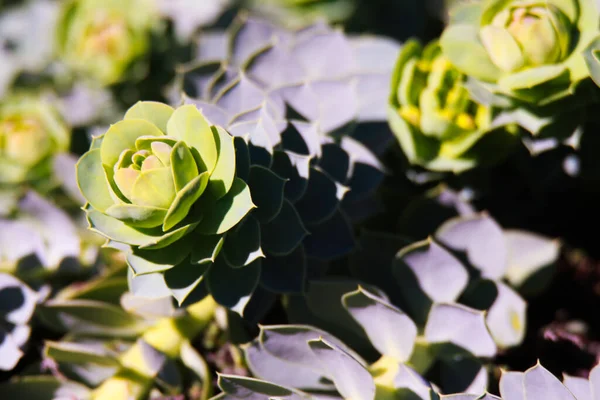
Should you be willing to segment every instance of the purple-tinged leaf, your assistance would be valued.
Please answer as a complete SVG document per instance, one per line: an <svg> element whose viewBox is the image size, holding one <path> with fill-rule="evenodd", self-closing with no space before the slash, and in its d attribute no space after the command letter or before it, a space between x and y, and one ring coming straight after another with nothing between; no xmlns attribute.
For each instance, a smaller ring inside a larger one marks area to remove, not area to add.
<svg viewBox="0 0 600 400"><path fill-rule="evenodd" d="M392 357L400 363L406 362L410 359L415 343L417 335L417 328L415 324L406 314L383 299L360 287L356 291L345 294L342 298L342 302L352 317L361 325L374 347L383 355Z"/></svg>
<svg viewBox="0 0 600 400"><path fill-rule="evenodd" d="M345 398L359 400L375 400L375 384L368 370L349 354L336 346L327 342L322 338L308 341L310 349L324 368L327 374L333 381L339 393Z"/></svg>
<svg viewBox="0 0 600 400"><path fill-rule="evenodd" d="M443 244L454 250L466 252L469 261L473 266L481 271L483 278L498 279L505 275L508 265L508 253L507 242L501 227L487 213L481 213L477 215L454 218L441 226L434 236Z"/></svg>
<svg viewBox="0 0 600 400"><path fill-rule="evenodd" d="M456 304L451 304L439 303L432 306L425 329L424 337L427 342L431 344L451 344L463 349L477 357L493 357L496 353L497 348L489 332L485 323L485 314L480 311Z"/></svg>

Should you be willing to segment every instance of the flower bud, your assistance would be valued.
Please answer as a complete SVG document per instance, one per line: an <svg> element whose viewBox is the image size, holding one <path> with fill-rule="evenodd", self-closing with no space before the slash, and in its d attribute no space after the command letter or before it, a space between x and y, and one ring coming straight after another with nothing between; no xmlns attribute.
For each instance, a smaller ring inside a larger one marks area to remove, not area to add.
<svg viewBox="0 0 600 400"><path fill-rule="evenodd" d="M48 162L53 154L67 150L70 142L70 134L57 114L47 102L36 98L23 96L12 96L0 105L0 183L10 183L15 184L38 179L44 177L49 173Z"/></svg>
<svg viewBox="0 0 600 400"><path fill-rule="evenodd" d="M526 6L515 6L499 12L493 19L490 25L482 26L480 34L482 42L494 64L505 72L514 72L526 67L534 67L559 62L567 56L570 44L571 29L569 21L559 9L551 4L543 5L534 4Z"/></svg>
<svg viewBox="0 0 600 400"><path fill-rule="evenodd" d="M108 85L118 82L130 66L145 52L149 42L150 29L155 15L150 3L145 0L130 0L126 1L110 0L101 1L97 0L73 0L66 3L62 18L59 23L58 43L62 58L73 71L104 85Z"/></svg>

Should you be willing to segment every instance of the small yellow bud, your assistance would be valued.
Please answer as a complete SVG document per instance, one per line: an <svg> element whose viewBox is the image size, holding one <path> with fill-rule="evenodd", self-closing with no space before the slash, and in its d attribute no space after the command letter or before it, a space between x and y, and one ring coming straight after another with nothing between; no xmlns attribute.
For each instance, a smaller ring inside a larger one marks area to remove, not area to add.
<svg viewBox="0 0 600 400"><path fill-rule="evenodd" d="M399 110L399 115L413 126L419 126L420 124L421 113L419 109L417 107L411 106L404 106L406 107L401 107Z"/></svg>
<svg viewBox="0 0 600 400"><path fill-rule="evenodd" d="M474 120L473 117L466 113L462 113L457 116L456 120L456 124L462 129L467 130L474 130L477 128Z"/></svg>
<svg viewBox="0 0 600 400"><path fill-rule="evenodd" d="M0 121L0 136L2 145L0 149L4 156L23 165L33 166L43 159L49 153L51 146L51 141L49 135L43 128L39 122L33 118L25 117L11 117Z"/></svg>

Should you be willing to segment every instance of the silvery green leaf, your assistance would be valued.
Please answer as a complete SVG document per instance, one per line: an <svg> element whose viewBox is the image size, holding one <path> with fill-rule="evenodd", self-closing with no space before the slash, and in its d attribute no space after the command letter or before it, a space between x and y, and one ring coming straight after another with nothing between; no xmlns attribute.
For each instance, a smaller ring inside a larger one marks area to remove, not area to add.
<svg viewBox="0 0 600 400"><path fill-rule="evenodd" d="M498 294L494 302L487 312L486 321L488 327L497 345L501 348L506 348L519 345L524 338L526 331L526 315L527 303L515 291L505 284L501 282L496 282Z"/></svg>
<svg viewBox="0 0 600 400"><path fill-rule="evenodd" d="M354 54L357 61L357 69L360 73L357 78L357 89L360 94L359 99L359 108L358 121L380 121L386 118L385 114L387 97L389 92L389 82L391 78L391 70L390 66L394 66L397 55L400 48L400 44L393 40L384 38L364 37L357 36L350 39Z"/></svg>
<svg viewBox="0 0 600 400"><path fill-rule="evenodd" d="M469 278L467 270L458 259L433 240L429 239L403 248L397 255L394 265L394 271L399 282L402 286L402 268L408 268L415 276L421 290L434 302L451 302L456 301L468 284Z"/></svg>
<svg viewBox="0 0 600 400"><path fill-rule="evenodd" d="M589 378L590 386L592 394L594 400L600 399L600 364L598 364L590 371Z"/></svg>
<svg viewBox="0 0 600 400"><path fill-rule="evenodd" d="M24 376L17 380L5 382L0 385L0 391L9 398L21 398L35 400L46 400L50 399L54 400L81 399L89 399L91 394L91 390L85 386L77 382L61 380L55 377L49 376Z"/></svg>
<svg viewBox="0 0 600 400"><path fill-rule="evenodd" d="M386 301L360 287L356 291L345 294L342 298L342 302L352 317L362 326L374 347L383 355L394 358L400 363L408 361L412 353L417 335L417 328L414 322L403 312Z"/></svg>
<svg viewBox="0 0 600 400"><path fill-rule="evenodd" d="M117 109L113 95L106 89L89 86L78 82L66 94L59 96L53 96L62 117L71 127L81 127L89 125L109 119L113 117L118 118L120 113Z"/></svg>
<svg viewBox="0 0 600 400"><path fill-rule="evenodd" d="M334 345L321 338L308 341L310 348L324 368L327 374L333 381L339 393L345 398L361 400L374 400L376 387L372 377L366 368L350 355Z"/></svg>
<svg viewBox="0 0 600 400"><path fill-rule="evenodd" d="M557 260L561 245L560 241L543 236L535 233L518 230L505 230L505 236L508 246L508 269L506 275L509 282L513 285L519 287L523 285L527 280L543 269L547 268Z"/></svg>
<svg viewBox="0 0 600 400"><path fill-rule="evenodd" d="M535 398L551 400L576 400L575 396L551 373L538 363L537 365L527 370L524 374L523 382L524 394L524 399L531 399Z"/></svg>
<svg viewBox="0 0 600 400"><path fill-rule="evenodd" d="M75 173L75 166L77 162L77 157L72 154L66 153L56 154L53 160L53 172L54 177L59 183L68 196L81 206L85 205L86 201L78 188Z"/></svg>
<svg viewBox="0 0 600 400"><path fill-rule="evenodd" d="M425 330L424 336L426 341L431 344L442 344L447 343L463 349L477 357L492 357L496 354L497 348L486 326L484 313L461 305L455 304L438 303L433 305L429 315Z"/></svg>
<svg viewBox="0 0 600 400"><path fill-rule="evenodd" d="M265 349L260 340L255 340L243 348L248 366L254 376L288 387L293 387L305 390L334 391L336 386L324 379L324 373L313 366L297 362L294 358L281 358L271 353ZM307 349L308 355L312 355Z"/></svg>
<svg viewBox="0 0 600 400"><path fill-rule="evenodd" d="M233 55L233 60L238 66L243 64L250 56L267 47L276 39L285 43L290 38L286 31L275 26L265 21L254 18L244 18L241 22L233 37L231 39L229 45L229 49Z"/></svg>
<svg viewBox="0 0 600 400"><path fill-rule="evenodd" d="M505 275L508 265L508 252L506 240L502 229L494 219L486 213L480 213L476 215L455 218L444 223L435 234L437 240L454 250L466 252L468 260L473 266L481 271L483 278L498 279Z"/></svg>
<svg viewBox="0 0 600 400"><path fill-rule="evenodd" d="M499 386L500 393L503 399L525 400L524 383L525 374L521 372L503 371L500 379Z"/></svg>
<svg viewBox="0 0 600 400"><path fill-rule="evenodd" d="M227 45L228 37L225 31L215 29L209 32L205 31L198 37L195 49L195 57L202 60L220 60L227 57Z"/></svg>
<svg viewBox="0 0 600 400"><path fill-rule="evenodd" d="M136 316L129 314L119 306L95 300L81 300L53 299L46 302L36 313L41 319L44 324L57 331L68 332L75 334L84 334L102 336L135 337L148 328L148 323Z"/></svg>
<svg viewBox="0 0 600 400"><path fill-rule="evenodd" d="M31 330L28 324L34 312L38 298L37 294L26 285L14 277L8 274L0 273L0 370L12 370L23 355L21 348L27 342Z"/></svg>
<svg viewBox="0 0 600 400"><path fill-rule="evenodd" d="M303 366L319 373L323 373L322 368L314 354L309 350L308 341L324 337L330 343L350 354L364 366L368 365L361 359L359 355L355 353L341 341L334 336L320 329L306 325L272 325L262 327L259 340L263 350L280 359Z"/></svg>
<svg viewBox="0 0 600 400"><path fill-rule="evenodd" d="M173 304L172 298L170 294L164 297L155 298L153 299L136 295L130 292L125 292L120 299L120 304L126 311L145 317L153 318L170 317L176 315L176 310Z"/></svg>
<svg viewBox="0 0 600 400"><path fill-rule="evenodd" d="M311 398L309 395L294 389L284 387L271 383L252 378L221 374L218 374L218 384L225 396L216 398L233 399L262 400L269 399L300 400L307 400Z"/></svg>
<svg viewBox="0 0 600 400"><path fill-rule="evenodd" d="M44 260L45 252L43 239L28 225L20 221L0 220L0 244L1 242L0 253L4 261L8 264L12 264L16 266L19 261L29 256L35 256L37 260Z"/></svg>
<svg viewBox="0 0 600 400"><path fill-rule="evenodd" d="M152 301L156 299L162 299L167 296L172 296L172 295L163 273L151 273L140 275L136 275L133 270L134 269L128 268L128 280L129 288L134 296L142 298L146 301ZM201 269L205 270L206 268Z"/></svg>
<svg viewBox="0 0 600 400"><path fill-rule="evenodd" d="M20 202L19 207L23 214L22 221L31 227L38 235L42 236L44 243L44 249L40 260L46 268L56 268L64 259L71 258L76 259L80 256L81 244L77 228L67 214L62 210L35 192L29 191ZM59 235L54 234L58 231L62 233Z"/></svg>
<svg viewBox="0 0 600 400"><path fill-rule="evenodd" d="M5 332L0 331L0 356L0 370L9 371L13 369L24 354L20 349L17 343L13 339L11 335Z"/></svg>
<svg viewBox="0 0 600 400"><path fill-rule="evenodd" d="M199 2L192 0L162 0L158 2L158 7L161 13L173 20L177 37L182 41L187 41L198 28L209 24L216 20L229 4L230 0L211 0Z"/></svg>
<svg viewBox="0 0 600 400"><path fill-rule="evenodd" d="M31 318L36 307L37 297L36 293L23 283L14 277L8 274L0 273L0 318L10 324L17 325L26 325Z"/></svg>
<svg viewBox="0 0 600 400"><path fill-rule="evenodd" d="M210 370L208 364L190 343L189 341L184 341L180 350L180 358L182 363L188 368L195 373L196 376L202 380L202 392L201 399L204 400L208 399L212 390L212 384L209 382L211 378Z"/></svg>
<svg viewBox="0 0 600 400"><path fill-rule="evenodd" d="M404 364L400 364L398 371L394 379L394 388L397 389L410 391L421 400L435 400L431 384L421 376L413 369Z"/></svg>
<svg viewBox="0 0 600 400"><path fill-rule="evenodd" d="M571 376L563 373L563 383L567 389L569 389L578 400L594 400L592 395L591 388L591 383L587 379L579 377Z"/></svg>
<svg viewBox="0 0 600 400"><path fill-rule="evenodd" d="M83 365L88 364L93 364L106 367L119 367L118 354L100 345L94 344L87 342L82 343L63 341L56 342L52 341L46 341L44 349L44 356L52 358L55 361L60 363L77 364Z"/></svg>

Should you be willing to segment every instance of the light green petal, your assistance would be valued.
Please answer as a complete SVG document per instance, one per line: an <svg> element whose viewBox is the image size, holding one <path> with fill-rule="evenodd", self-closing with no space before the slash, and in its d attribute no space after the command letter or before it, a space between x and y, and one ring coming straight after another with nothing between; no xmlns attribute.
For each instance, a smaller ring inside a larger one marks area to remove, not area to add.
<svg viewBox="0 0 600 400"><path fill-rule="evenodd" d="M443 52L460 71L466 74L487 82L495 82L501 74L500 69L493 64L486 50L479 40L479 29L474 26L463 24L449 25L440 38L440 43Z"/></svg>
<svg viewBox="0 0 600 400"><path fill-rule="evenodd" d="M167 123L174 111L174 109L168 105L163 103L150 101L139 101L131 107L125 114L124 119L141 119L149 121L155 125L166 134L167 128Z"/></svg>
<svg viewBox="0 0 600 400"><path fill-rule="evenodd" d="M114 165L114 171L116 172L117 169L122 168L127 168L133 163L132 158L135 152L130 149L126 149L128 150L122 150L124 151L120 154L119 159Z"/></svg>
<svg viewBox="0 0 600 400"><path fill-rule="evenodd" d="M527 89L560 77L564 73L566 72L566 67L563 65L548 65L534 68L530 68L516 73L505 76L498 81L498 85L504 90L508 91L520 89Z"/></svg>
<svg viewBox="0 0 600 400"><path fill-rule="evenodd" d="M114 179L115 174L112 168L111 168L103 164L103 168L105 173L105 179L108 181L110 193L114 203L116 204L129 203L130 201L121 191L117 185Z"/></svg>
<svg viewBox="0 0 600 400"><path fill-rule="evenodd" d="M398 94L397 96L399 104L403 106L409 105L418 106L418 93L424 87L425 82L419 79L418 65L419 61L416 57L407 61L401 74L398 89Z"/></svg>
<svg viewBox="0 0 600 400"><path fill-rule="evenodd" d="M143 206L131 204L122 204L118 205L113 205L106 210L106 214L134 227L147 228L151 228L156 227L162 224L167 213L166 209L147 206Z"/></svg>
<svg viewBox="0 0 600 400"><path fill-rule="evenodd" d="M520 46L510 33L505 28L489 25L482 28L480 34L481 40L484 46L487 50L489 56L496 66L500 67L504 71L509 72L517 70L525 64L525 59Z"/></svg>
<svg viewBox="0 0 600 400"><path fill-rule="evenodd" d="M162 168L164 167L163 163L159 160L159 158L154 155L150 155L142 162L141 169L142 172L148 171L154 169Z"/></svg>
<svg viewBox="0 0 600 400"><path fill-rule="evenodd" d="M157 137L155 136L141 136L136 139L135 146L137 150L143 150L152 151L152 143L163 143L169 145L170 147L174 146L177 141L176 139L166 136Z"/></svg>
<svg viewBox="0 0 600 400"><path fill-rule="evenodd" d="M169 209L163 224L163 230L166 231L170 229L184 219L188 214L191 207L200 197L205 190L208 182L209 176L209 172L204 172L193 179L181 190L177 194Z"/></svg>
<svg viewBox="0 0 600 400"><path fill-rule="evenodd" d="M142 172L133 185L131 200L133 204L152 206L154 207L168 209L175 198L176 193L171 172L169 168L160 168Z"/></svg>
<svg viewBox="0 0 600 400"><path fill-rule="evenodd" d="M403 104L406 104L403 99L407 96L403 96L404 91L401 87L401 82L405 73L407 63L422 53L422 47L419 42L413 39L410 39L404 43L401 50L395 65L391 81L392 88L392 92L388 101L398 107Z"/></svg>
<svg viewBox="0 0 600 400"><path fill-rule="evenodd" d="M92 137L90 148L90 150L99 149L101 148L101 145L104 139L104 134L101 134L101 135L94 137Z"/></svg>
<svg viewBox="0 0 600 400"><path fill-rule="evenodd" d="M129 119L118 122L110 127L104 136L101 147L101 151L102 163L110 167L117 162L122 151L126 149L133 149L136 144L136 139L142 136L163 136L164 134L153 124L147 121L139 119Z"/></svg>
<svg viewBox="0 0 600 400"><path fill-rule="evenodd" d="M129 167L125 168L118 169L115 173L113 178L118 188L121 192L127 199L131 199L132 195L132 191L133 185L139 176L141 172L133 168Z"/></svg>
<svg viewBox="0 0 600 400"><path fill-rule="evenodd" d="M167 131L169 136L182 140L191 148L198 153L199 157L197 160L199 170L212 172L216 164L218 156L216 140L208 122L199 110L192 104L179 107L172 115L167 124Z"/></svg>
<svg viewBox="0 0 600 400"><path fill-rule="evenodd" d="M213 172L210 177L208 188L209 191L214 198L218 199L224 196L231 188L235 177L236 167L236 158L234 142L234 138L221 127L212 127L216 132L219 139L219 155L217 163Z"/></svg>
<svg viewBox="0 0 600 400"><path fill-rule="evenodd" d="M151 143L151 149L152 153L158 157L164 166L170 166L171 161L170 160L170 155L173 147L163 142L155 141Z"/></svg>
<svg viewBox="0 0 600 400"><path fill-rule="evenodd" d="M115 218L109 216L89 208L86 212L88 221L92 230L111 240L133 246L138 246L143 249L158 249L163 248L175 242L196 228L197 223L188 224L170 232L164 234L160 229L146 230L142 228L136 229Z"/></svg>
<svg viewBox="0 0 600 400"><path fill-rule="evenodd" d="M102 212L114 204L102 164L101 159L101 153L100 148L86 152L80 159L76 165L76 175L78 186L83 195L93 208Z"/></svg>
<svg viewBox="0 0 600 400"><path fill-rule="evenodd" d="M198 224L197 222L189 224L180 227L174 230L168 232L163 235L157 240L151 243L145 244L140 246L140 249L153 250L161 249L179 240L194 230Z"/></svg>
<svg viewBox="0 0 600 400"><path fill-rule="evenodd" d="M176 191L180 191L193 179L198 176L199 171L194 158L189 149L184 142L180 141L173 148L170 155L170 168L172 173Z"/></svg>
<svg viewBox="0 0 600 400"><path fill-rule="evenodd" d="M490 24L497 14L508 7L515 0L486 0L482 1L482 5L477 4L482 8L481 20L480 20L482 25L486 25Z"/></svg>
<svg viewBox="0 0 600 400"><path fill-rule="evenodd" d="M87 218L91 229L99 233L108 239L134 246L138 246L150 243L153 243L160 239L160 236L145 233L128 225L121 221L113 217L111 217L93 209L86 210Z"/></svg>

